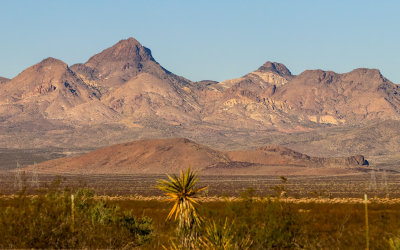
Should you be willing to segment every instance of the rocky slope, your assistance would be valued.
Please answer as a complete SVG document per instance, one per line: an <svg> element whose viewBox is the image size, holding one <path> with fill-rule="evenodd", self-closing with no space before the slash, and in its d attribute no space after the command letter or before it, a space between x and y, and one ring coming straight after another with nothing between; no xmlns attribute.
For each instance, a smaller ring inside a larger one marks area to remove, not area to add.
<svg viewBox="0 0 400 250"><path fill-rule="evenodd" d="M357 69L341 75L330 71L314 70L308 70L296 77L286 85L278 89L273 97L286 103L302 114L304 118L317 123L338 124L356 124L363 121L386 119L399 119L400 109L400 87L392 83L387 79L376 69Z"/></svg>
<svg viewBox="0 0 400 250"><path fill-rule="evenodd" d="M228 80L216 84L212 84L207 86L196 93L199 97L203 106L203 121L232 128L262 129L269 128L277 128L281 129L291 122L294 127L298 125L297 121L293 120L288 113L291 107L277 99L271 98L274 94L277 88L286 84L293 77L290 72L283 64L268 62L258 69L240 78Z"/></svg>
<svg viewBox="0 0 400 250"><path fill-rule="evenodd" d="M145 120L147 124L163 122L175 125L182 123L186 123L190 121L197 120L200 107L191 92L192 83L190 81L175 75L165 69L155 61L149 49L142 46L139 42L132 38L126 40L122 40L115 45L90 58L85 64L77 64L70 67L88 86L92 86L100 92L101 96L101 101L108 107L124 116L124 124L131 126L137 126Z"/></svg>
<svg viewBox="0 0 400 250"><path fill-rule="evenodd" d="M18 127L15 125L30 122L46 127L46 124L52 124L57 127L57 124L70 124L96 121L102 123L108 120L114 120L118 119L118 114L114 111L100 103L99 97L100 93L95 89L88 86L63 62L57 59L52 58L48 58L35 65L25 70L14 78L0 85L0 119L11 126Z"/></svg>
<svg viewBox="0 0 400 250"><path fill-rule="evenodd" d="M49 58L27 69L11 80L0 79L0 143L6 148L44 148L51 147L74 148L94 148L143 138L186 137L219 149L247 149L269 144L289 146L300 152L323 156L342 156L349 152L356 154L362 153L377 160L381 155L390 155L391 159L400 159L395 153L400 147L399 136L387 137L384 131L392 131L390 123L397 127L400 121L400 88L373 69L357 69L345 74L319 70L308 70L295 77L285 65L274 62L268 62L242 77L221 82L207 81L194 82L169 72L155 60L150 50L130 37L91 57L86 63L69 66L60 60ZM388 150L383 152L374 145Z"/></svg>
<svg viewBox="0 0 400 250"><path fill-rule="evenodd" d="M338 74L330 71L308 70L296 77L282 64L274 62L267 62L256 70L242 77L217 83L212 81L193 82L173 74L156 62L150 51L133 38L121 41L91 58L84 64L77 64L69 67L63 62L53 58L49 58L29 68L13 79L5 82L1 85L0 104L4 113L15 114L24 105L24 114L33 110L47 119L57 119L69 125L71 120L79 121L81 125L94 122L123 124L132 127L143 126L158 127L162 124L173 126L201 124L217 128L258 130L271 129L284 132L293 131L305 131L326 125L355 124L366 121L388 119L400 119L400 88L382 76L378 70L368 69L358 69L345 74Z"/></svg>
<svg viewBox="0 0 400 250"><path fill-rule="evenodd" d="M2 77L0 77L0 84L4 83L9 81L10 79Z"/></svg>
<svg viewBox="0 0 400 250"><path fill-rule="evenodd" d="M120 86L131 78L143 72L156 75L160 78L166 76L167 71L160 66L153 58L149 49L142 46L138 41L133 38L119 41L117 44L93 56L84 64L76 64L71 66L71 69L75 72L89 84L100 88L106 92Z"/></svg>
<svg viewBox="0 0 400 250"><path fill-rule="evenodd" d="M347 173L356 172L358 168L367 168L368 163L363 156L355 156L339 158L321 158L308 156L283 147L275 146L265 146L256 150L244 151L232 151L228 152L218 151L184 138L162 139L135 141L103 148L77 157L63 158L44 162L36 166L37 172L50 173L121 174L153 174L176 173L190 166L204 174L219 174L222 170L228 175L230 171L235 174L254 174L256 169L256 174L269 174L273 171L284 172L291 169L298 173L317 174L322 173L315 168L325 169L330 168L330 173ZM27 170L32 170L34 166L30 166Z"/></svg>

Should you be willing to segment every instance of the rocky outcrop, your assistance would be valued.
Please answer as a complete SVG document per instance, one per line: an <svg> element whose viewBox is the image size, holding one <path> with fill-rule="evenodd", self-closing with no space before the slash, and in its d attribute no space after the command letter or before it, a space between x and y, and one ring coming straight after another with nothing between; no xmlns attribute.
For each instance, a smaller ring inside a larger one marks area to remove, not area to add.
<svg viewBox="0 0 400 250"><path fill-rule="evenodd" d="M288 68L283 64L280 63L267 61L266 63L261 66L257 69L257 72L269 72L276 73L281 76L286 77L291 77L292 75L292 74Z"/></svg>

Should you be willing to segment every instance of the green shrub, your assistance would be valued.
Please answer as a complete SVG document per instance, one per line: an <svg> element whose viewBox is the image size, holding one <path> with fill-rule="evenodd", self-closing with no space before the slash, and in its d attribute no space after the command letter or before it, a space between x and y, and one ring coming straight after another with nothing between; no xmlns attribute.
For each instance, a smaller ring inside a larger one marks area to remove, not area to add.
<svg viewBox="0 0 400 250"><path fill-rule="evenodd" d="M71 192L67 190L61 191L54 189L42 193L35 197L29 197L23 192L14 200L12 204L4 209L0 210L0 248L112 248L131 247L141 245L150 240L152 236L152 220L146 217L138 219L133 216L131 212L121 212L117 206L109 205L106 200L96 199L91 191L86 189L78 190L74 195L74 216L72 216Z"/></svg>
<svg viewBox="0 0 400 250"><path fill-rule="evenodd" d="M299 246L301 227L301 217L291 208L291 204L281 202L277 199L272 200L270 199L258 201L251 198L247 198L239 202L232 202L227 205L227 214L229 218L233 218L235 223L232 223L233 231L236 232L235 235L234 241L239 242L244 239L250 238L251 248L262 249L272 249L293 248Z"/></svg>
<svg viewBox="0 0 400 250"><path fill-rule="evenodd" d="M393 250L400 250L400 238L396 237L392 238L390 238L389 241L390 248Z"/></svg>

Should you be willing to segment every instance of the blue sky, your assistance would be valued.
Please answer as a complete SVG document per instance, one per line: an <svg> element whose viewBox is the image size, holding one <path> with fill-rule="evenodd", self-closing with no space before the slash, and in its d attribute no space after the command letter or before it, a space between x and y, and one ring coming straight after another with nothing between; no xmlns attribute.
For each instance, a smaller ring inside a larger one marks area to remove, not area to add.
<svg viewBox="0 0 400 250"><path fill-rule="evenodd" d="M38 0L32 1L0 0L0 76L12 78L26 68L50 56L61 59L70 65L86 61L91 56L125 38L134 37L145 46L151 49L155 59L168 70L192 80L200 80L204 79L221 80L238 77L254 70L268 60L284 63L296 75L307 69L317 69L331 70L341 73L360 67L377 68L390 80L400 84L400 0L362 1L326 1L322 0L316 1L233 1L196 1L192 0L172 1L163 0L129 1L116 0L112 1L90 0L70 1Z"/></svg>

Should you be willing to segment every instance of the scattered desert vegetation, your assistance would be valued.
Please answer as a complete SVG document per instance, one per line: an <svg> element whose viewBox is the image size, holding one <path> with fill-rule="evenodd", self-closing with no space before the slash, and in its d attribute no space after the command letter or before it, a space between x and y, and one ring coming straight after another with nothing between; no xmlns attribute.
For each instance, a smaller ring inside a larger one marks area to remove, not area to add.
<svg viewBox="0 0 400 250"><path fill-rule="evenodd" d="M2 60L17 62L12 53L23 55L40 45L40 37L18 41L12 46L6 44L18 38L14 33L34 35L47 34L45 43L67 50L77 28L83 27L90 37L84 43L95 42L88 53L106 41L93 38L92 30L104 33L104 28L97 28L95 18L112 20L114 33L129 36L139 31L147 42L155 38L159 45L166 41L168 46L157 46L153 53L133 37L123 39L78 63L70 65L56 58L48 57L26 68L11 78L0 77L0 249L348 249L400 249L400 86L384 76L389 69L356 68L348 72L335 73L335 65L363 64L363 57L352 59L352 54L368 53L368 65L385 66L396 54L388 39L393 33L393 12L363 4L313 3L309 6L299 4L274 7L271 1L261 8L262 3L234 3L225 14L229 2L208 8L204 2L193 7L164 4L171 18L155 14L153 6L137 1L130 6L125 1L121 10L137 10L134 16L119 10L117 1L108 1L111 6L88 4L89 11L82 10L70 20L78 24L91 24L91 32L86 31L87 25L58 26L58 33L45 24L71 12L73 4L42 6L36 2L28 6L23 18L12 19L22 6L8 3L2 9L8 28L2 30L6 52ZM272 49L276 55L278 44L285 44L285 54L296 56L297 70L307 65L300 61L302 55L313 58L320 48L335 52L335 60L310 62L314 66L333 66L332 70L310 69L293 73L283 63L268 61L250 70L239 54L245 53L247 58L258 58ZM157 61L159 50L168 47L172 57L180 58L177 65L195 66L193 73L205 65L195 57L200 53L209 55L204 70L213 69L209 76L219 79L193 80L175 74ZM185 40L179 39L180 17L197 17L201 21L186 36ZM317 14L329 10L331 17L343 10L353 15L341 15L339 33L331 19ZM321 28L299 22L304 15L310 16ZM275 37L254 35L257 24ZM180 55L185 49L190 64L172 51L174 46ZM389 48L391 53L375 53L374 46ZM238 66L223 63L233 55ZM235 33L238 19L245 32ZM230 69L219 72L214 62ZM208 19L206 30L201 28L205 15ZM221 79L221 74L232 74L235 78ZM31 25L14 25L26 19ZM298 33L297 27L312 27ZM339 35L347 35L355 30L351 39ZM195 41L193 46L180 44ZM18 72L3 72L8 76ZM383 39L386 46L378 46ZM318 42L316 48L309 41ZM195 48L191 56L189 47ZM157 31L152 39L151 31Z"/></svg>
<svg viewBox="0 0 400 250"><path fill-rule="evenodd" d="M357 201L349 198L340 203L326 202L336 198L304 199L296 199L291 196L290 185L291 179L281 177L269 195L261 195L255 188L248 188L235 198L222 196L209 198L200 177L189 171L166 180L164 175L158 185L168 195L169 199L141 199L137 197L120 196L116 197L96 195L93 190L85 188L67 187L58 181L50 185L43 185L30 194L24 189L17 194L11 195L3 195L0 199L0 248L125 248L139 247L143 249L182 248L217 249L358 249L366 247L365 205L361 198ZM397 199L377 199L371 198L368 202L368 240L370 249L398 249L400 232L400 202L383 202Z"/></svg>
<svg viewBox="0 0 400 250"><path fill-rule="evenodd" d="M39 190L37 195L29 196L23 190L11 199L2 199L0 214L0 248L117 248L138 246L150 241L153 235L152 219L146 217L135 218L129 210L121 211L117 205L113 205L102 199L96 199L92 191L83 188L73 193L67 189L60 191L55 184L45 189Z"/></svg>

